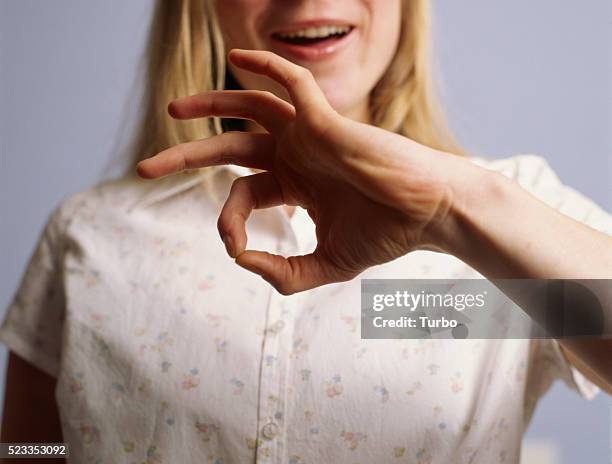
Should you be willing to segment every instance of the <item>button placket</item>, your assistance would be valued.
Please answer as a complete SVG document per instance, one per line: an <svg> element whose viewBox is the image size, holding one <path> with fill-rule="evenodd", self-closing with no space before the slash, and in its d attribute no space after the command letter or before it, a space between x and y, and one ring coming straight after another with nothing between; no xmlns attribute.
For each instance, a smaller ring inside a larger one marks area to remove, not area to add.
<svg viewBox="0 0 612 464"><path fill-rule="evenodd" d="M284 440L285 430L284 423L287 387L288 357L288 347L292 336L291 309L294 297L284 296L272 290L268 312L268 323L264 331L263 358L262 362L259 398L259 414L258 433L260 438L258 445L257 462L284 462L285 446Z"/></svg>
<svg viewBox="0 0 612 464"><path fill-rule="evenodd" d="M316 227L305 208L297 207L289 221L289 225L297 248L302 255L310 251L309 248L313 247L316 243Z"/></svg>
<svg viewBox="0 0 612 464"><path fill-rule="evenodd" d="M296 207L290 218L285 211L281 211L280 218L283 231L283 236L279 241L277 248L277 252L284 254L304 254L309 251L308 248L313 247L316 243L316 228L305 209L301 207Z"/></svg>
<svg viewBox="0 0 612 464"><path fill-rule="evenodd" d="M293 252L294 248L294 247L288 240L284 239L280 241L279 242L277 246L277 252L281 253L282 254L288 254Z"/></svg>
<svg viewBox="0 0 612 464"><path fill-rule="evenodd" d="M262 428L262 435L264 439L269 440L273 440L278 435L279 431L279 425L275 422L267 422Z"/></svg>
<svg viewBox="0 0 612 464"><path fill-rule="evenodd" d="M288 394L287 382L294 327L293 320L293 310L302 298L301 294L285 296L272 289L268 308L264 333L259 397L257 455L257 462L271 462L286 463L286 451L285 435L287 425L284 421ZM281 224L284 232L277 245L277 252L285 254L300 254L302 251L297 221L299 217L290 218L282 211Z"/></svg>
<svg viewBox="0 0 612 464"><path fill-rule="evenodd" d="M298 249L298 243L296 235L293 230L288 219L284 217L283 222L283 226L284 234L279 240L277 244L277 252L283 254L294 254Z"/></svg>

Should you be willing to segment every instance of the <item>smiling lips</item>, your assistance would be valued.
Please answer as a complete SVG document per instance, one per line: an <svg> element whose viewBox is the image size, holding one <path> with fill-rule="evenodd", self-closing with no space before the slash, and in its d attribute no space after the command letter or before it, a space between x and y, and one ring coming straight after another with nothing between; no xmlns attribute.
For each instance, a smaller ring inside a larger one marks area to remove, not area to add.
<svg viewBox="0 0 612 464"><path fill-rule="evenodd" d="M312 61L317 61L328 58L346 46L354 34L354 26L342 22L322 21L309 21L311 22L302 23L276 31L271 34L273 48L282 55L288 54L299 60Z"/></svg>

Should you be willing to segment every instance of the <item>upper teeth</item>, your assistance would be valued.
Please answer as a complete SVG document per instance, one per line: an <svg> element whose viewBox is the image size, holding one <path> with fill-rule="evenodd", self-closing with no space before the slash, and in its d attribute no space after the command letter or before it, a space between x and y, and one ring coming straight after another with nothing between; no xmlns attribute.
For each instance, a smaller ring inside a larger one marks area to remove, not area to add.
<svg viewBox="0 0 612 464"><path fill-rule="evenodd" d="M350 30L350 26L327 26L311 27L294 31L282 33L278 33L277 35L282 38L296 38L300 37L309 38L318 38L330 36L330 35L346 33Z"/></svg>

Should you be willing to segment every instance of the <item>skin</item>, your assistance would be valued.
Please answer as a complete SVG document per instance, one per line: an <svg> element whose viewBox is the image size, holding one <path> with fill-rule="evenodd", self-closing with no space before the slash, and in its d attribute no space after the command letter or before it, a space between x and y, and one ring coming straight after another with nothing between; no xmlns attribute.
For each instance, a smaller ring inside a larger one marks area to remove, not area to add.
<svg viewBox="0 0 612 464"><path fill-rule="evenodd" d="M226 49L239 48L258 50L271 50L274 45L269 33L287 25L308 19L328 18L341 19L355 26L355 39L351 47L332 59L314 62L296 59L296 63L308 67L313 73L331 105L347 117L364 122L370 121L367 100L370 92L387 68L392 59L399 40L401 15L400 0L325 0L288 2L280 0L216 0L215 5ZM228 67L244 89L267 90L289 101L288 95L283 86L258 74L248 72L230 63ZM357 68L360 72L346 72ZM286 58L290 59L289 55L282 54Z"/></svg>
<svg viewBox="0 0 612 464"><path fill-rule="evenodd" d="M248 133L228 133L205 140L176 145L138 164L137 171L142 178L155 179L184 170L220 164L235 164L251 168L256 174L236 179L216 225L230 255L241 266L261 276L283 294L290 294L326 284L353 279L366 269L419 249L454 254L488 278L612 278L612 238L553 210L506 177L475 166L467 160L425 147L405 137L368 125L367 96L391 60L399 32L395 27L399 2L394 0L347 0L296 2L264 0L226 0L216 2L227 48L248 48L229 52L230 66L245 91L208 92L173 100L168 107L169 114L179 119L218 116L246 118L250 123ZM264 50L269 48L264 30L279 23L326 14L355 21L360 35L355 47L325 63L294 63ZM254 208L303 206L316 224L318 244L313 254L286 258L257 250L248 250L245 223ZM32 442L25 417L36 417L43 437L61 437L56 407L47 407L41 415L37 402L53 403L54 382L12 353L5 402L21 414L5 414L2 437L22 437L16 441ZM559 340L566 358L602 389L612 394L612 367L608 361L612 348L610 340ZM514 222L515 217L528 217L529 221ZM369 217L365 225L360 218Z"/></svg>
<svg viewBox="0 0 612 464"><path fill-rule="evenodd" d="M268 133L226 133L209 139L177 145L139 163L136 170L142 178L154 179L183 170L221 164L238 164L263 171L235 180L218 220L218 228L229 254L239 265L261 276L285 296L330 283L351 280L369 267L387 262L419 249L453 254L490 279L511 278L610 279L612 272L612 238L556 211L503 175L474 165L469 160L431 149L402 136L344 117L330 105L311 72L271 52L233 49L228 56L234 65L267 76L287 88L292 104L268 92L248 90L207 92L174 100L168 108L172 117L184 119L211 116L239 117L256 120ZM245 222L253 209L296 204L305 208L316 225L318 245L310 255L286 257L248 249ZM604 340L560 340L566 357L604 390L611 393L612 369L608 360L612 341ZM601 301L608 312L612 301ZM529 220L516 222L518 216ZM529 315L531 308L522 307Z"/></svg>
<svg viewBox="0 0 612 464"><path fill-rule="evenodd" d="M2 423L2 431L0 437L0 443L62 443L63 439L57 405L55 399L55 391L56 379L50 376L24 360L14 353L9 352ZM42 461L52 464L66 463L65 459L46 459ZM20 459L18 462L26 464L30 462L38 464L41 460ZM0 459L0 463L17 462L14 460Z"/></svg>

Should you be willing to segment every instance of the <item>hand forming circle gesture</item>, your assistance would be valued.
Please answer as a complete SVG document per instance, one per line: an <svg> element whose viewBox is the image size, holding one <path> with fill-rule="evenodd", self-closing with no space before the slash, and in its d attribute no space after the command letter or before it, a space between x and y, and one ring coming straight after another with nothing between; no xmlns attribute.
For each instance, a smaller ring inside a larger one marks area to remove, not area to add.
<svg viewBox="0 0 612 464"><path fill-rule="evenodd" d="M269 92L249 90L204 92L172 101L167 109L173 117L183 119L215 116L248 119L258 122L269 133L229 132L202 140L183 143L169 148L138 164L137 172L143 178L155 178L184 170L222 164L234 164L264 171L235 179L218 220L218 229L229 253L239 265L262 276L281 293L286 295L334 282L350 280L369 267L387 262L418 249L436 249L437 230L444 224L453 201L452 179L469 164L460 158L428 148L400 135L341 116L329 104L310 71L268 51L233 49L228 57L235 66L267 76L284 86L289 93L291 104ZM301 205L316 224L317 247L311 254L286 258L262 251L246 250L247 240L245 223L253 209L284 205Z"/></svg>

